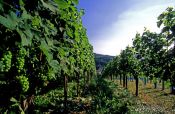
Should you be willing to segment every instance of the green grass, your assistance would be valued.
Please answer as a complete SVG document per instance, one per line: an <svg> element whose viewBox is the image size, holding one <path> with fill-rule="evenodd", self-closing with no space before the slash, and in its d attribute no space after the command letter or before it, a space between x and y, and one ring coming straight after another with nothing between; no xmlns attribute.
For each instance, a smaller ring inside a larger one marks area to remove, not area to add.
<svg viewBox="0 0 175 114"><path fill-rule="evenodd" d="M168 83L166 83L165 89L164 91L160 90L163 89L160 87L162 87L161 83L158 83L158 88L156 89L154 89L154 87L153 83L147 83L145 86L142 81L139 81L139 96L135 99L137 99L136 102L137 102L136 105L132 106L131 109L132 110L131 113L134 114L168 114L175 114L175 95L170 94L170 89ZM135 81L131 82L132 81L128 81L128 89L134 96L135 92ZM119 83L119 81L116 82Z"/></svg>

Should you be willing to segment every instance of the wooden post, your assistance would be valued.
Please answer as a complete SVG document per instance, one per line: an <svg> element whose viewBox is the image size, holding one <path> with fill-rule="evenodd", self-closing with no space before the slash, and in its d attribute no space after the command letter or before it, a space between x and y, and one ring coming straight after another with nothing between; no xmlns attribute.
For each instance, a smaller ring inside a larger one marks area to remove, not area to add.
<svg viewBox="0 0 175 114"><path fill-rule="evenodd" d="M126 79L125 83L126 85L125 86L126 90L128 85L127 75L126 74L126 78L125 81Z"/></svg>
<svg viewBox="0 0 175 114"><path fill-rule="evenodd" d="M120 73L120 85L122 85L122 77Z"/></svg>
<svg viewBox="0 0 175 114"><path fill-rule="evenodd" d="M165 88L165 84L163 79L162 82L162 92Z"/></svg>
<svg viewBox="0 0 175 114"><path fill-rule="evenodd" d="M138 85L139 81L137 76L135 80L136 80L136 90L135 95L138 96Z"/></svg>
<svg viewBox="0 0 175 114"><path fill-rule="evenodd" d="M79 79L80 77L78 73L77 74L77 97L79 97Z"/></svg>
<svg viewBox="0 0 175 114"><path fill-rule="evenodd" d="M64 113L67 114L68 113L67 106L67 85L68 79L67 81L67 77L64 73Z"/></svg>
<svg viewBox="0 0 175 114"><path fill-rule="evenodd" d="M125 83L126 79L125 81L125 75L123 75L123 87L125 87Z"/></svg>

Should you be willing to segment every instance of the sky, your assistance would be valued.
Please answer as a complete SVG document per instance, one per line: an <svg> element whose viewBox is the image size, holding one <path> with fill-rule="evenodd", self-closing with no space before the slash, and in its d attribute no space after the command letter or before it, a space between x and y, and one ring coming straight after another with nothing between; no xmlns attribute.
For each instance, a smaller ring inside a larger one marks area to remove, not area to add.
<svg viewBox="0 0 175 114"><path fill-rule="evenodd" d="M95 54L96 53L98 53L108 55L115 55L113 56L120 54L121 50L125 49L127 45L131 46L132 44L132 40L137 32L142 33L144 29L144 27L148 28L150 31L155 32L160 32L161 28L157 28L157 17L169 6L173 6L175 5L175 1L173 0L79 0L79 7L85 10L85 14L82 18L83 22L83 24L87 30L87 34L90 42L93 46Z"/></svg>

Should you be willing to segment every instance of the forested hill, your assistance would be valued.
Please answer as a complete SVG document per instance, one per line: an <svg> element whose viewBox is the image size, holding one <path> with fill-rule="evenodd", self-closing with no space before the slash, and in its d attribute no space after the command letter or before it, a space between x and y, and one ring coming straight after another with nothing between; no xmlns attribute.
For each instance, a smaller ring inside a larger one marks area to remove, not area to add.
<svg viewBox="0 0 175 114"><path fill-rule="evenodd" d="M102 72L101 71L106 64L107 63L114 58L114 56L106 55L94 53L95 58L96 68L98 72Z"/></svg>

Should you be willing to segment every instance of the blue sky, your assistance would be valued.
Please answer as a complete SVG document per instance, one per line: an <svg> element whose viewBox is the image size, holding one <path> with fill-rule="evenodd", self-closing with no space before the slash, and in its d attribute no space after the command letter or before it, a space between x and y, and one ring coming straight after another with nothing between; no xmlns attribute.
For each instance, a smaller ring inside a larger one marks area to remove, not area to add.
<svg viewBox="0 0 175 114"><path fill-rule="evenodd" d="M146 27L150 30L154 32L158 32L161 30L157 28L156 24L158 15L162 12L169 6L174 6L175 2L174 0L79 0L79 7L85 9L85 14L82 19L83 19L83 23L85 27L87 30L87 34L91 44L93 45L95 54L96 53L98 53L110 55L118 55L123 48L124 50L127 45L132 45L132 40L137 32L143 33L142 32L145 26Z"/></svg>

